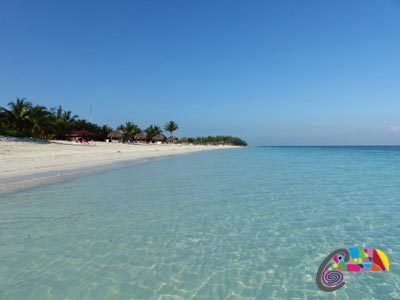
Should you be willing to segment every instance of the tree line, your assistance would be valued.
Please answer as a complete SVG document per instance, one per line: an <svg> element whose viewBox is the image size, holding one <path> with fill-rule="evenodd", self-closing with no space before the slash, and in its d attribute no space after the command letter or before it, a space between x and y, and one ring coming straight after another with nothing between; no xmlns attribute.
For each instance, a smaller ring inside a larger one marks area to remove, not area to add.
<svg viewBox="0 0 400 300"><path fill-rule="evenodd" d="M228 145L243 146L247 146L247 142L238 137L228 136L208 136L206 137L187 138L187 142L191 144L204 145Z"/></svg>
<svg viewBox="0 0 400 300"><path fill-rule="evenodd" d="M71 111L66 111L60 106L49 109L41 105L35 105L23 98L18 98L14 101L8 103L7 107L0 107L0 134L23 137L32 137L44 139L58 139L62 140L66 138L66 135L72 131L83 130L93 133L101 140L105 140L108 134L114 129L107 125L100 125L86 121L85 119L80 119L78 115L74 115ZM163 131L159 126L151 125L142 131L140 127L131 122L127 122L118 126L116 130L122 130L128 134L133 135L144 131L151 137L162 133ZM178 124L173 121L169 121L163 128L171 134L179 128Z"/></svg>
<svg viewBox="0 0 400 300"><path fill-rule="evenodd" d="M86 121L73 114L69 111L65 110L60 106L48 109L44 106L40 105L35 105L23 98L16 98L16 100L8 103L6 107L0 106L0 135L5 135L21 137L33 137L43 139L58 139L62 140L66 139L66 135L72 131L83 130L96 134L98 140L105 140L109 134L114 129L107 125L100 125ZM239 145L246 146L246 142L237 137L225 136L210 137L185 138L181 139L181 142L197 144L224 144ZM116 130L121 130L128 135L133 136L138 133L144 132L151 138L164 132L158 125L151 125L143 130L137 125L130 121L118 126ZM164 130L172 136L173 132L179 129L179 125L175 121L170 121L164 126Z"/></svg>
<svg viewBox="0 0 400 300"><path fill-rule="evenodd" d="M116 130L121 130L125 132L128 136L133 136L139 133L144 132L151 138L162 133L163 131L160 127L156 125L152 125L148 126L145 130L143 130L137 125L129 121L124 124L119 125ZM171 137L174 131L178 130L179 126L178 124L173 121L169 121L164 127L164 131L170 132Z"/></svg>

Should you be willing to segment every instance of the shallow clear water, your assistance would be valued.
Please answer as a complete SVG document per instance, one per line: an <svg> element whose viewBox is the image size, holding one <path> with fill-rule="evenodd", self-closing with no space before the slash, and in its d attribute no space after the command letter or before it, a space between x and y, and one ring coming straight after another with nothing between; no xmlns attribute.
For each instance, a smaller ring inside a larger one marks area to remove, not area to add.
<svg viewBox="0 0 400 300"><path fill-rule="evenodd" d="M0 194L0 299L393 299L400 298L400 256L400 147L255 147L243 149L232 149L182 156L124 168L13 193ZM320 263L331 251L343 247L375 247L386 251L391 262L391 271L383 273L345 273L346 286L333 294L319 291L315 283L315 276Z"/></svg>

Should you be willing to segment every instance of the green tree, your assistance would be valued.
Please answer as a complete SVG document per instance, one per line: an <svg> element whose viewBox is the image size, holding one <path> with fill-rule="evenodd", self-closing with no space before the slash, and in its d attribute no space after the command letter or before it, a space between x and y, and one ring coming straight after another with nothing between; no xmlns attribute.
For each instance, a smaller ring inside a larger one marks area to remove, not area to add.
<svg viewBox="0 0 400 300"><path fill-rule="evenodd" d="M113 129L107 125L103 125L100 129L99 134L99 139L104 140L106 139L108 134L113 131Z"/></svg>
<svg viewBox="0 0 400 300"><path fill-rule="evenodd" d="M6 115L5 114L1 108L0 109L0 129L6 129L7 125Z"/></svg>
<svg viewBox="0 0 400 300"><path fill-rule="evenodd" d="M126 129L126 128L125 124L119 124L121 125L117 126L116 130L120 130L125 131Z"/></svg>
<svg viewBox="0 0 400 300"><path fill-rule="evenodd" d="M229 136L207 136L209 137L204 137L188 138L188 142L191 143L205 145L203 144L222 145L230 145L243 146L247 146L247 142L237 137Z"/></svg>
<svg viewBox="0 0 400 300"><path fill-rule="evenodd" d="M84 119L78 119L80 120L75 120L74 128L72 129L80 130L84 130L96 133L99 131L100 131L101 127L99 125L89 122Z"/></svg>
<svg viewBox="0 0 400 300"><path fill-rule="evenodd" d="M119 125L117 128L117 130L122 130L126 133L128 140L129 140L133 141L136 134L141 132L141 128L132 122L129 121L124 124Z"/></svg>
<svg viewBox="0 0 400 300"><path fill-rule="evenodd" d="M40 138L44 138L46 139L49 132L51 131L52 127L52 114L43 106L37 105L32 108L31 107L30 113L28 117L28 119L30 123L33 136Z"/></svg>
<svg viewBox="0 0 400 300"><path fill-rule="evenodd" d="M75 115L71 115L71 111L64 111L60 105L57 109L53 109L54 113L55 120L54 129L55 135L57 139L65 139L65 135L71 131L74 127L79 116Z"/></svg>
<svg viewBox="0 0 400 300"><path fill-rule="evenodd" d="M129 134L130 135L134 135L141 132L141 129L135 124L129 121L124 124L119 125L117 128L117 130L122 130Z"/></svg>
<svg viewBox="0 0 400 300"><path fill-rule="evenodd" d="M149 139L151 139L153 137L162 133L162 131L160 127L155 125L150 125L149 127L145 129L145 131L148 135Z"/></svg>
<svg viewBox="0 0 400 300"><path fill-rule="evenodd" d="M179 128L179 125L173 121L169 121L166 125L165 123L164 129L169 132L170 132L171 136L173 135L171 134Z"/></svg>
<svg viewBox="0 0 400 300"><path fill-rule="evenodd" d="M17 97L15 102L9 102L8 104L9 110L4 107L0 107L0 110L2 113L4 121L8 129L13 129L20 133L25 132L29 127L29 116L32 106L31 102L28 101L24 98L21 99Z"/></svg>
<svg viewBox="0 0 400 300"><path fill-rule="evenodd" d="M136 134L141 132L141 128L135 124L130 122L126 122L126 131L129 135L130 136L133 138Z"/></svg>

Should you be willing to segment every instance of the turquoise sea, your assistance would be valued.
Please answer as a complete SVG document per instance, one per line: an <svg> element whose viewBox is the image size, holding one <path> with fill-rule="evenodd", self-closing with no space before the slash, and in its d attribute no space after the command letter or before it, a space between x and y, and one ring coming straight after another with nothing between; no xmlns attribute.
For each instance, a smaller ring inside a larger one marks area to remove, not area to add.
<svg viewBox="0 0 400 300"><path fill-rule="evenodd" d="M251 147L240 149L230 149L179 156L78 177L21 191L0 194L0 299L278 299L400 299L400 147ZM391 271L379 273L345 273L345 287L333 293L319 291L315 283L315 275L320 264L331 251L345 247L379 248L387 253L391 263Z"/></svg>

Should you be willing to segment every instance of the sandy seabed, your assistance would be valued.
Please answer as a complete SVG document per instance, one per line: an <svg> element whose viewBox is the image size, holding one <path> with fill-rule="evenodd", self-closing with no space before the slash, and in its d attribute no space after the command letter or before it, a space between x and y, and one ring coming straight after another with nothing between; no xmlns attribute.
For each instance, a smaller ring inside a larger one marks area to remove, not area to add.
<svg viewBox="0 0 400 300"><path fill-rule="evenodd" d="M0 191L18 187L31 185L35 182L42 181L47 178L74 173L74 171L96 169L103 166L109 166L114 163L123 162L132 162L147 159L155 159L168 156L220 149L225 149L233 146L215 146L151 144L129 144L98 142L83 144L65 141L46 141L16 138L0 137Z"/></svg>

